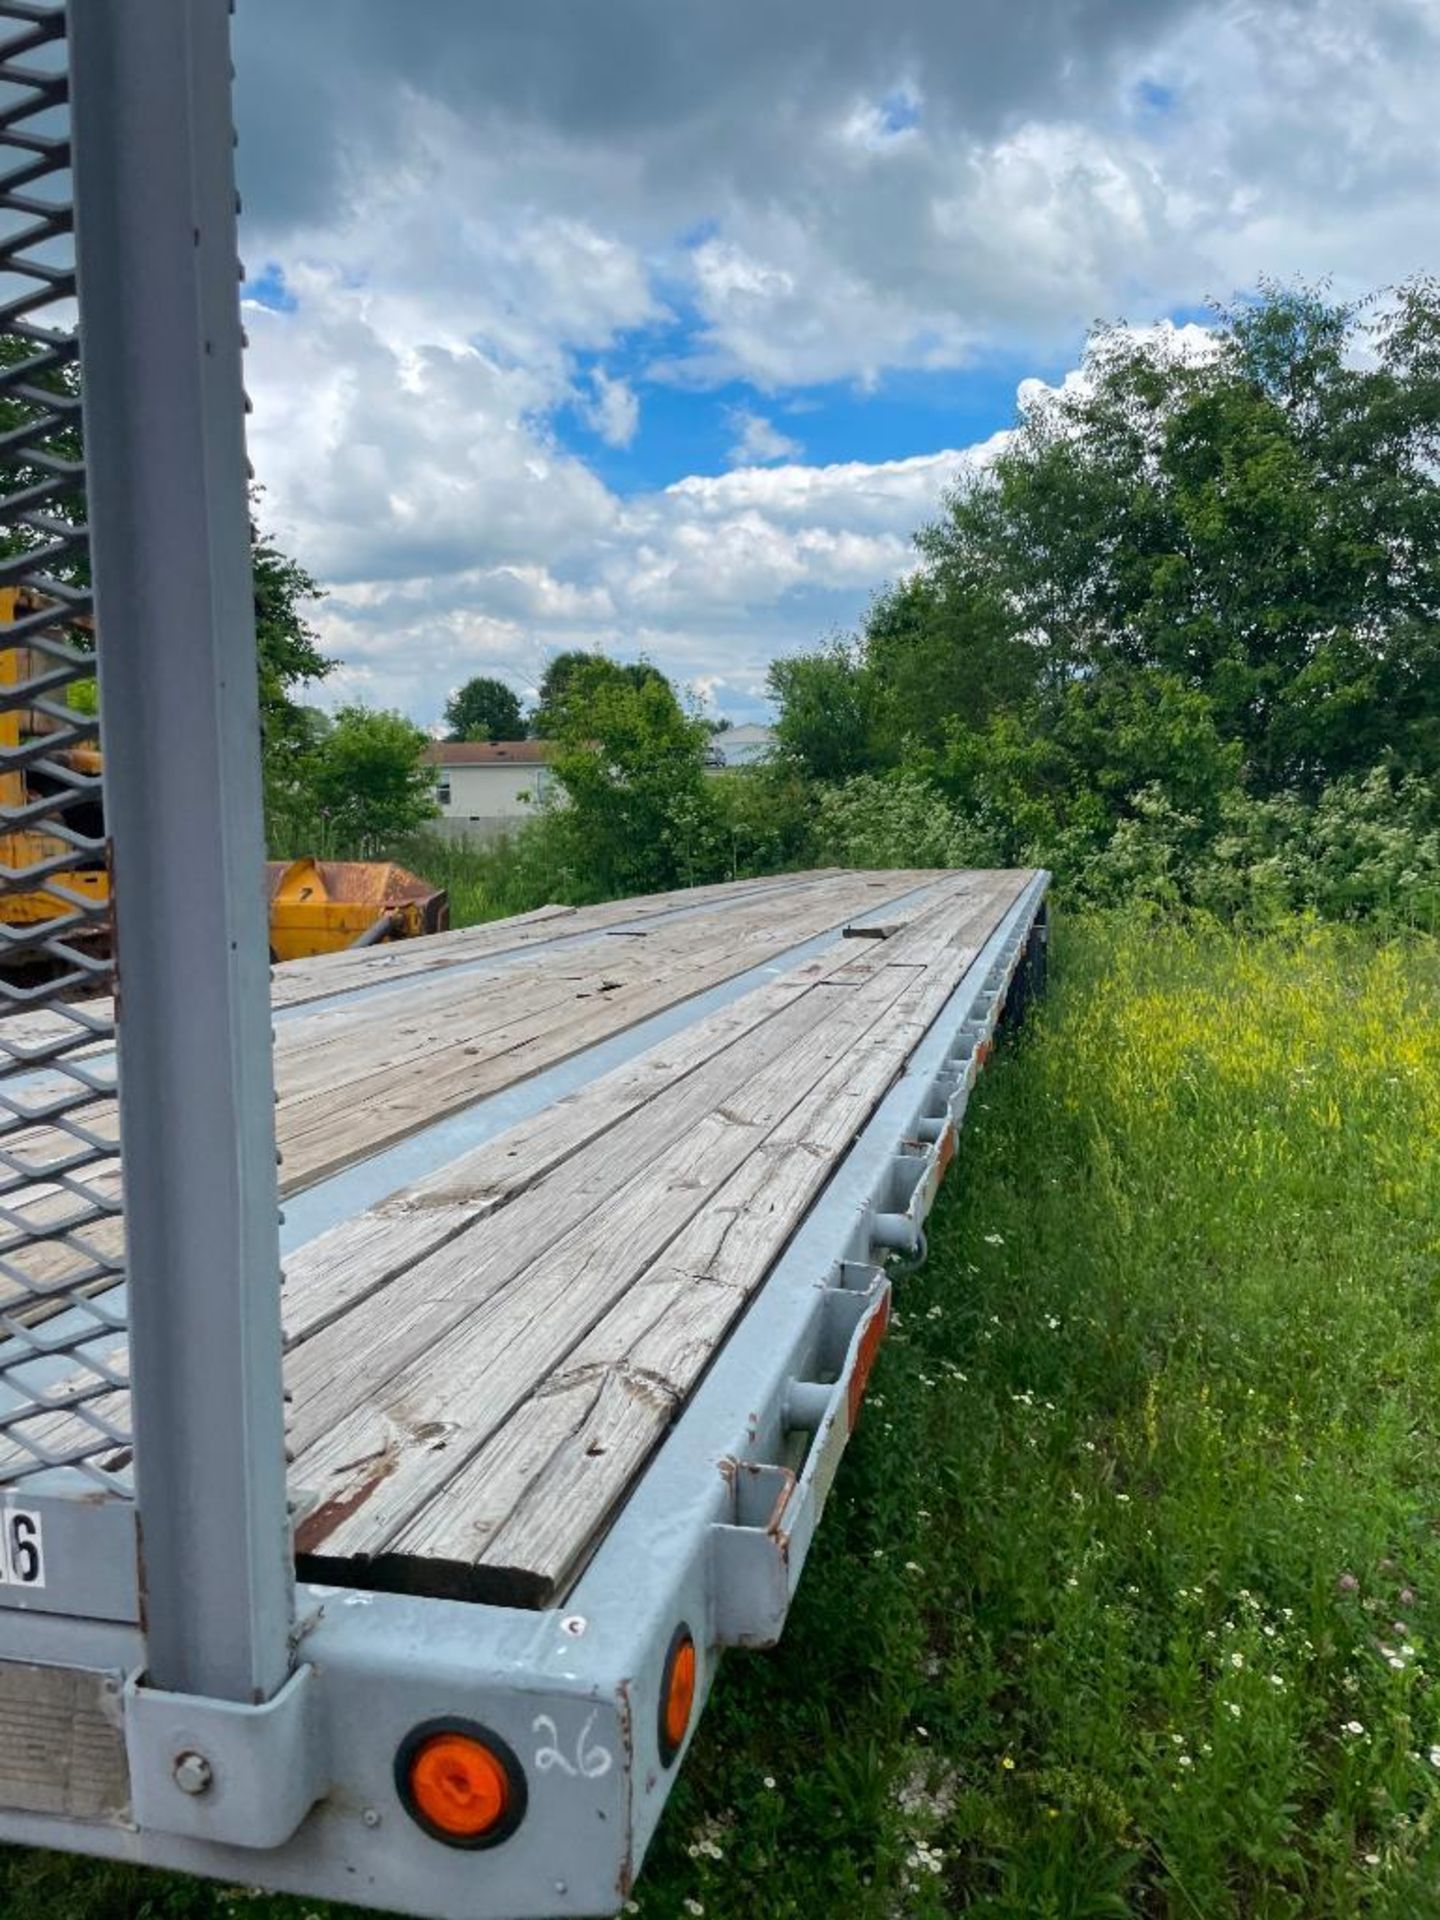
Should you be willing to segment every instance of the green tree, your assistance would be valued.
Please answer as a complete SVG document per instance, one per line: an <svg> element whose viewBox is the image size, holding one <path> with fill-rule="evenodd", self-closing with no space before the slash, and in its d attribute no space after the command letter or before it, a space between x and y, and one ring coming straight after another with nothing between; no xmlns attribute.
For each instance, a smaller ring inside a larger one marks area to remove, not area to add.
<svg viewBox="0 0 1440 1920"><path fill-rule="evenodd" d="M716 800L703 766L709 735L704 722L685 713L666 677L648 665L636 672L594 655L566 675L552 727L557 744L553 767L568 803L563 815L575 865L599 897L646 892L708 879L721 869L725 855Z"/></svg>
<svg viewBox="0 0 1440 1920"><path fill-rule="evenodd" d="M445 721L451 741L513 741L526 737L520 702L514 691L500 679L478 675L468 680L451 695L445 707Z"/></svg>
<svg viewBox="0 0 1440 1920"><path fill-rule="evenodd" d="M52 365L52 352L13 332L0 331L0 371L26 369L23 390L13 385L0 399L0 436L9 437L27 429L30 443L55 459L69 463L83 458L79 401L79 372L74 360ZM58 491L32 504L31 513L70 528L85 525L84 490L53 471L6 448L0 455L0 492L7 496L44 485ZM52 545L55 534L11 520L0 531L0 553L11 555ZM72 583L88 581L88 566L82 553L58 556L47 566L53 577Z"/></svg>
<svg viewBox="0 0 1440 1920"><path fill-rule="evenodd" d="M267 814L292 805L287 791L296 777L297 757L306 743L294 698L299 689L326 676L336 664L320 651L317 633L306 616L305 607L323 595L315 579L260 529L257 517L260 489L252 490L251 539L255 621ZM42 367L27 380L30 395L11 392L0 400L0 435L26 428L43 432L49 453L67 461L83 460L78 365L69 361L57 367ZM53 478L35 463L8 457L0 458L0 490L8 494ZM42 509L52 520L79 526L86 520L83 486L71 483ZM0 368L22 367L36 360L37 347L14 333L0 333ZM5 552L19 552L48 543L50 535L11 524L0 537ZM50 564L52 575L69 582L88 582L88 558L83 552ZM66 695L76 709L95 710L94 681L80 681ZM72 641L83 648L91 644L88 627L73 629Z"/></svg>
<svg viewBox="0 0 1440 1920"><path fill-rule="evenodd" d="M598 652L582 650L568 650L555 655L547 664L539 686L537 703L531 717L531 732L536 738L558 738L564 726L564 707L574 692L580 691L581 696L600 679L624 681L637 688L651 681L669 684L656 668L647 661L621 664Z"/></svg>
<svg viewBox="0 0 1440 1920"><path fill-rule="evenodd" d="M328 674L335 664L319 650L318 635L305 616L304 605L322 598L322 590L304 567L284 553L257 523L260 489L252 490L251 538L255 617L262 717L268 741L285 742L291 720L293 691ZM27 382L35 398L12 392L0 400L0 434L9 435L24 427L43 431L49 453L69 462L83 460L79 368L73 361L38 371ZM0 457L0 489L7 493L54 478L37 465L9 456ZM43 512L68 524L83 525L86 514L82 486L65 486L57 499L45 503ZM23 366L37 358L37 348L17 334L0 332L0 369ZM16 552L46 544L51 536L11 523L3 531L4 552ZM54 569L64 580L89 576L83 562L70 557ZM43 423L52 410L55 418L47 428ZM53 406L39 395L54 395Z"/></svg>
<svg viewBox="0 0 1440 1920"><path fill-rule="evenodd" d="M251 521L252 570L261 716L267 783L284 774L284 761L304 743L304 728L295 696L301 689L328 676L338 662L320 652L319 636L306 615L306 606L323 598L323 590L302 565L287 555Z"/></svg>
<svg viewBox="0 0 1440 1920"><path fill-rule="evenodd" d="M424 731L398 712L346 704L320 725L310 709L305 722L311 736L297 788L311 810L311 833L326 852L368 855L390 840L413 831L437 815L432 772L421 758L429 739Z"/></svg>
<svg viewBox="0 0 1440 1920"><path fill-rule="evenodd" d="M259 504L259 489L252 494L251 544L262 747L262 773L268 841L297 852L314 850L304 846L289 848L297 822L310 817L314 809L304 787L317 737L328 723L325 715L300 703L298 697L309 685L324 679L338 663L321 652L318 634L307 616L307 607L323 597L323 590L308 571L261 531L255 515Z"/></svg>
<svg viewBox="0 0 1440 1920"><path fill-rule="evenodd" d="M814 863L815 817L814 790L796 767L786 761L729 768L714 774L706 783L718 810L723 877L732 878L804 868Z"/></svg>
<svg viewBox="0 0 1440 1920"><path fill-rule="evenodd" d="M1082 380L1025 414L1010 445L989 471L957 487L942 519L919 537L923 566L911 585L880 603L865 636L863 659L879 684L883 738L894 755L907 737L933 738L940 714L983 726L993 711L1028 712L1030 726L1054 731L1076 684L1136 673L1158 675L1209 702L1218 737L1240 744L1244 785L1258 795L1293 787L1315 795L1329 779L1387 760L1405 770L1435 770L1440 759L1440 286L1417 280L1372 314L1310 290L1268 288L1259 302L1219 316L1208 354L1185 354L1162 338L1101 329L1088 346Z"/></svg>
<svg viewBox="0 0 1440 1920"><path fill-rule="evenodd" d="M777 707L776 733L781 754L811 777L821 781L840 780L862 772L875 762L875 681L862 658L843 642L835 641L816 651L775 660L769 670L766 689Z"/></svg>
<svg viewBox="0 0 1440 1920"><path fill-rule="evenodd" d="M1038 662L1030 650L1016 644L1014 624L1003 598L973 572L965 558L941 546L927 569L876 596L864 624L863 658L869 682L870 710L859 717L870 726L875 758L887 763L902 759L913 747L938 746L957 717L982 728L995 713L1012 712L1035 695Z"/></svg>

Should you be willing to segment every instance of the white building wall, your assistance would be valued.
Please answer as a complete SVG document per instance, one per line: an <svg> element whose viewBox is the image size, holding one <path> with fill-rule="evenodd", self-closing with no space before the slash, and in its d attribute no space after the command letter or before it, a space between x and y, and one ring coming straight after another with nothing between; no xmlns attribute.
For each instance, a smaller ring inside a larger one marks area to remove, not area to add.
<svg viewBox="0 0 1440 1920"><path fill-rule="evenodd" d="M491 765L458 765L436 768L437 782L442 791L448 782L449 797L441 800L442 818L437 824L450 837L490 838L512 830L534 816L554 780L548 768L542 765L495 764Z"/></svg>
<svg viewBox="0 0 1440 1920"><path fill-rule="evenodd" d="M711 745L727 768L761 764L772 756L776 747L776 737L773 729L757 724L746 723L717 733L712 737Z"/></svg>

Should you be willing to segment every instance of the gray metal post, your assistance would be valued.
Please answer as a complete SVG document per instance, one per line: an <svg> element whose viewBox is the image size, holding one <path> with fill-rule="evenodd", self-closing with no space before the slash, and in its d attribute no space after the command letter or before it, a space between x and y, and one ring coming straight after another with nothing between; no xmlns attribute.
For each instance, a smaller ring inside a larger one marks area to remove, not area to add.
<svg viewBox="0 0 1440 1920"><path fill-rule="evenodd" d="M122 1155L127 1224L134 1410L149 1684L239 1702L269 1698L286 1676L293 1591L285 1487L275 1152L256 669L244 441L227 0L70 0L72 123L83 378L106 787L118 928Z"/></svg>

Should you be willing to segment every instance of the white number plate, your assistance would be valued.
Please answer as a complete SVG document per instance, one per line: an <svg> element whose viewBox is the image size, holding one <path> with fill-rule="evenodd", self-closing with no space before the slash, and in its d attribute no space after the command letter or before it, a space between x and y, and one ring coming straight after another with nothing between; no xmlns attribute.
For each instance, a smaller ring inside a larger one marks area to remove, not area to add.
<svg viewBox="0 0 1440 1920"><path fill-rule="evenodd" d="M41 1589L46 1585L41 1516L36 1512L13 1507L0 1507L0 1583Z"/></svg>

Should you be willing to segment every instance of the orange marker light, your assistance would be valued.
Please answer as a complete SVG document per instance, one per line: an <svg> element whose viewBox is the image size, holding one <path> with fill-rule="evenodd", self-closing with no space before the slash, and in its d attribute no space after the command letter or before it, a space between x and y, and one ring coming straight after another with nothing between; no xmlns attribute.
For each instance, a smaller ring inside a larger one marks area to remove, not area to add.
<svg viewBox="0 0 1440 1920"><path fill-rule="evenodd" d="M495 1845L514 1831L524 1813L527 1796L523 1774L510 1747L487 1729L464 1721L439 1721L416 1728L402 1745L395 1764L397 1790L408 1812L430 1836L456 1847L477 1848Z"/></svg>
<svg viewBox="0 0 1440 1920"><path fill-rule="evenodd" d="M672 1763L688 1731L695 1699L697 1679L697 1653L689 1628L681 1624L672 1638L666 1657L662 1680L659 1719L659 1745L662 1762L667 1766Z"/></svg>

